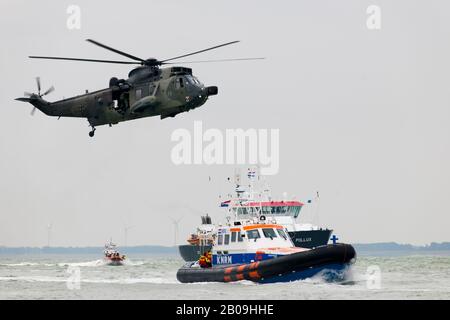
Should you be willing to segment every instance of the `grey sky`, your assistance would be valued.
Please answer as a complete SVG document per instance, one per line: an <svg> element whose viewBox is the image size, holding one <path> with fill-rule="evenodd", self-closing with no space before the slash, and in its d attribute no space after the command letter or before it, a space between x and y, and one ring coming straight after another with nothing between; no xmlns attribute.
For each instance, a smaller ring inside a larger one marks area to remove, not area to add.
<svg viewBox="0 0 450 320"><path fill-rule="evenodd" d="M204 128L280 128L280 174L269 178L275 195L285 192L304 200L320 189L320 225L332 227L341 240L351 242L391 241L417 243L449 240L450 214L450 107L449 75L450 71L450 3L446 1L141 1L5 1L0 2L0 36L2 43L0 66L0 246L46 245L46 224L53 222L52 245L101 245L111 236L122 244L124 224L135 226L129 232L129 244L173 244L173 227L169 217L180 218L180 238L184 239L198 225L200 212L209 212L216 220L224 216L218 207L218 195L228 192L226 177L233 175L234 166L175 166L170 162L171 132L178 128L192 129L194 120L202 120ZM27 91L35 91L34 77L40 75L45 89L53 84L57 90L47 97L50 101L107 86L110 76L125 78L130 68L126 66L27 59L30 54L107 59L118 59L122 57L85 42L88 37L139 56L165 58L236 39L242 43L197 56L202 59L266 56L264 61L238 62L192 65L195 75L205 84L219 86L219 93L199 109L162 121L155 117L98 129L94 140L87 136L89 129L86 120L49 118L39 112L30 117L31 106L12 100ZM380 5L382 15L381 31L369 31L366 26L366 8L372 4ZM68 30L66 9L70 3L81 6L81 30Z"/></svg>

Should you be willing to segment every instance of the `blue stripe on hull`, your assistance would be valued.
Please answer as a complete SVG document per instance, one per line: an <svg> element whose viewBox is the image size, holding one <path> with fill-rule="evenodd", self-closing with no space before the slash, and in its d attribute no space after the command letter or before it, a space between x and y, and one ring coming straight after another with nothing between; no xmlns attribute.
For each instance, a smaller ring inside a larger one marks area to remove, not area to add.
<svg viewBox="0 0 450 320"><path fill-rule="evenodd" d="M213 265L225 265L242 264L246 264L258 261L266 260L275 258L279 256L275 254L266 254L246 253L241 253L237 254L228 254L212 255Z"/></svg>
<svg viewBox="0 0 450 320"><path fill-rule="evenodd" d="M348 270L348 264L329 264L323 266L310 268L306 270L284 274L280 276L274 276L266 279L262 279L257 282L267 284L268 283L289 282L307 279L320 274L325 281L330 282L342 280L345 278L346 271Z"/></svg>

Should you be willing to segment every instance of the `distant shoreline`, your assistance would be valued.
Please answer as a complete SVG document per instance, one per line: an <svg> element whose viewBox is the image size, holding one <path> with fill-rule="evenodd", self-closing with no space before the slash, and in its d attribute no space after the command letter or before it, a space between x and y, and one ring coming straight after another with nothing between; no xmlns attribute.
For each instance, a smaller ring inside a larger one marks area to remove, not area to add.
<svg viewBox="0 0 450 320"><path fill-rule="evenodd" d="M446 252L450 252L450 242L435 243L434 242L424 246L416 246L409 244L400 244L393 242L386 242L382 243L353 244L353 245L359 254L381 253L404 254L420 254ZM102 247L8 247L0 246L0 255L3 254L98 254L103 252L104 248ZM143 245L141 246L136 246L122 247L120 250L127 254L178 254L178 248L173 246Z"/></svg>

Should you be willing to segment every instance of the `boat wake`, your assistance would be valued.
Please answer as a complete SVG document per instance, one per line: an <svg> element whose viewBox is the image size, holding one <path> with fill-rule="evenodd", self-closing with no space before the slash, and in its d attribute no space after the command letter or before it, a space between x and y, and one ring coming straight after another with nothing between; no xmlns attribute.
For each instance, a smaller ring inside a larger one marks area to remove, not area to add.
<svg viewBox="0 0 450 320"><path fill-rule="evenodd" d="M98 259L98 260L89 261L85 262L70 262L60 263L56 264L56 266L63 267L96 267L105 266L107 262L102 259Z"/></svg>
<svg viewBox="0 0 450 320"><path fill-rule="evenodd" d="M173 278L147 277L149 278L128 278L106 279L97 279L81 278L80 281L81 284L85 283L100 284L178 284L177 280ZM0 282L4 281L7 282L35 282L58 283L63 283L68 282L68 279L63 277L36 276L35 276L4 276L0 278Z"/></svg>
<svg viewBox="0 0 450 320"><path fill-rule="evenodd" d="M42 264L35 262L22 262L18 263L9 263L11 264L5 263L0 263L0 267L13 267L30 266L46 265L48 264Z"/></svg>
<svg viewBox="0 0 450 320"><path fill-rule="evenodd" d="M145 264L145 261L133 261L129 259L127 259L123 261L123 265L128 266L140 266Z"/></svg>
<svg viewBox="0 0 450 320"><path fill-rule="evenodd" d="M9 263L0 263L0 267L40 267L38 266L45 267L100 267L108 265L107 261L103 259L99 259L90 261L72 262L63 262L55 263L31 262ZM143 261L135 261L128 259L123 261L123 266L140 266L148 264L147 262Z"/></svg>

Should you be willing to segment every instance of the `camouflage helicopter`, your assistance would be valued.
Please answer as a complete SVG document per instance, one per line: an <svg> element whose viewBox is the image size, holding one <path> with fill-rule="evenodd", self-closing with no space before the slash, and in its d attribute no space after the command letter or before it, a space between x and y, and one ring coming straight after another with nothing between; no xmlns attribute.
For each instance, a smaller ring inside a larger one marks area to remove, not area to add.
<svg viewBox="0 0 450 320"><path fill-rule="evenodd" d="M108 88L76 96L53 102L46 101L42 98L54 90L53 86L41 94L41 86L40 77L36 78L38 93L24 93L25 97L16 98L19 101L28 102L33 105L32 114L38 109L46 115L60 117L78 117L87 119L92 129L89 133L90 138L94 136L96 127L107 124L111 126L120 122L159 115L161 119L169 117L174 117L178 114L202 106L210 96L217 95L219 89L215 86L204 86L192 73L192 68L176 66L159 68L163 65L175 65L174 60L233 44L240 41L233 41L186 54L162 60L158 60L154 58L143 59L105 45L88 38L86 41L126 57L135 61L124 61L89 59L41 56L29 56L29 58L122 64L136 64L140 65L129 72L127 80L114 77L110 79ZM263 58L239 58L231 59L180 62L176 64L265 59Z"/></svg>

